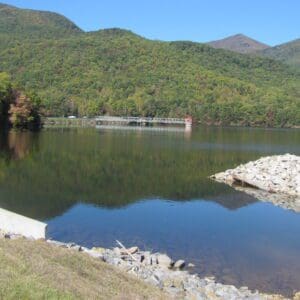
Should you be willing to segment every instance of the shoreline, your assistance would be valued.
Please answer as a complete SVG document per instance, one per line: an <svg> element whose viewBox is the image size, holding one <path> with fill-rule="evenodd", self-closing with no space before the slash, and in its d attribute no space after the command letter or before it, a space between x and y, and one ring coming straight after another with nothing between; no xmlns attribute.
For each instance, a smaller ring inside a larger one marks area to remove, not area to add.
<svg viewBox="0 0 300 300"><path fill-rule="evenodd" d="M71 253L78 253L87 255L95 259L106 263L121 271L132 275L142 281L158 288L172 299L230 299L275 300L283 300L287 299L300 300L300 292L296 293L294 297L290 298L277 294L267 294L249 290L248 287L244 287L238 288L232 285L227 285L216 282L213 277L200 278L197 274L191 274L185 267L193 268L191 264L186 264L184 260L173 261L168 255L160 253L152 253L148 251L142 251L137 247L126 248L120 242L119 246L112 249L97 247L89 248L83 247L74 243L66 243L48 239L39 239L50 245L59 248L68 249ZM36 240L18 234L6 233L0 230L0 239L11 239L9 240L24 239L34 241Z"/></svg>

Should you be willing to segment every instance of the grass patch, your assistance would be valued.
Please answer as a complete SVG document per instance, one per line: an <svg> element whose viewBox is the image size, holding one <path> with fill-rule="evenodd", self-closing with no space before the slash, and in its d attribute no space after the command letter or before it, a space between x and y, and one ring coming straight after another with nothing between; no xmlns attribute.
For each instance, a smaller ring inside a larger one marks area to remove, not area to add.
<svg viewBox="0 0 300 300"><path fill-rule="evenodd" d="M154 287L147 285L141 281L96 259L92 258L85 254L65 249L58 248L41 241L32 242L24 239L16 240L6 240L0 239L0 299L113 299L166 299L165 295L159 290Z"/></svg>

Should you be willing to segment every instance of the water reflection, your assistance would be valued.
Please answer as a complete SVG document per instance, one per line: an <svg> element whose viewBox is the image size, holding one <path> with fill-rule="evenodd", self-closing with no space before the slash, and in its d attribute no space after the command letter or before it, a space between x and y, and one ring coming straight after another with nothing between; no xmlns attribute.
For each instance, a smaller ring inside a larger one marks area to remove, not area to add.
<svg viewBox="0 0 300 300"><path fill-rule="evenodd" d="M50 235L59 240L72 241L89 246L98 246L111 247L116 245L114 240L119 239L126 245L137 245L141 248L147 250L166 252L176 259L184 258L196 265L195 271L204 276L215 276L217 281L238 286L246 285L253 289L258 289L262 291L292 295L295 290L299 290L300 284L300 263L299 259L300 241L297 237L300 231L300 223L299 216L269 204L259 203L241 208L233 211L209 201L175 202L156 199L151 199L119 209L101 209L87 204L78 204L62 216L49 221Z"/></svg>
<svg viewBox="0 0 300 300"><path fill-rule="evenodd" d="M184 130L169 132L117 131L86 129L61 129L36 133L12 131L1 136L0 141L0 162L1 166L0 189L0 205L17 212L39 219L47 219L60 214L78 202L90 203L98 206L112 208L124 206L145 199L156 197L178 201L186 201L194 199L205 199L217 202L227 208L236 209L246 204L256 202L255 198L242 194L234 194L231 188L208 179L209 175L269 153L288 152L299 152L299 131L238 129L202 128L189 133L188 140Z"/></svg>
<svg viewBox="0 0 300 300"><path fill-rule="evenodd" d="M244 200L237 201L223 201L221 196L231 192L230 188L212 181L207 178L214 168L224 168L226 164L226 157L232 161L231 153L218 152L211 156L210 151L204 150L200 152L192 149L193 143L186 144L183 133L166 134L154 133L149 134L124 132L115 134L107 131L81 130L62 130L50 131L39 134L10 132L2 142L2 153L5 158L2 162L2 179L0 183L0 204L9 209L39 219L49 218L60 214L77 202L91 203L99 206L113 208L127 205L143 199L154 197L183 201L200 198L205 198L217 201L230 208L240 207ZM174 138L177 143L174 149Z"/></svg>
<svg viewBox="0 0 300 300"><path fill-rule="evenodd" d="M11 131L0 132L0 155L5 156L10 160L19 160L23 159L28 155L29 155L33 148L37 146L36 141L38 140L35 138L37 135L31 132L24 132L11 130Z"/></svg>

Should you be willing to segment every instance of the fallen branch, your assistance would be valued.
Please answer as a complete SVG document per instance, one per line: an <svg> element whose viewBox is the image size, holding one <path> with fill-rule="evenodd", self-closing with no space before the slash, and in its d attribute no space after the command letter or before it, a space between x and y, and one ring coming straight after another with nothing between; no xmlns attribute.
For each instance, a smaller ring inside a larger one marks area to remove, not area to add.
<svg viewBox="0 0 300 300"><path fill-rule="evenodd" d="M120 246L121 246L122 249L134 260L138 262L138 261L126 248L120 241L116 240L116 243Z"/></svg>

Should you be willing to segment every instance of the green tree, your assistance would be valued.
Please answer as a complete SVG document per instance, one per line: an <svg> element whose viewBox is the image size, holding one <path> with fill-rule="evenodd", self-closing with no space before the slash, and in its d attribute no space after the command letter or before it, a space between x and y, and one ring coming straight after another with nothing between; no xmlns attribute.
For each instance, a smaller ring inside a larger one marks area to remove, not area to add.
<svg viewBox="0 0 300 300"><path fill-rule="evenodd" d="M6 73L0 73L0 123L2 123L2 124L7 121L8 115L9 106L13 98L12 87L9 75Z"/></svg>

